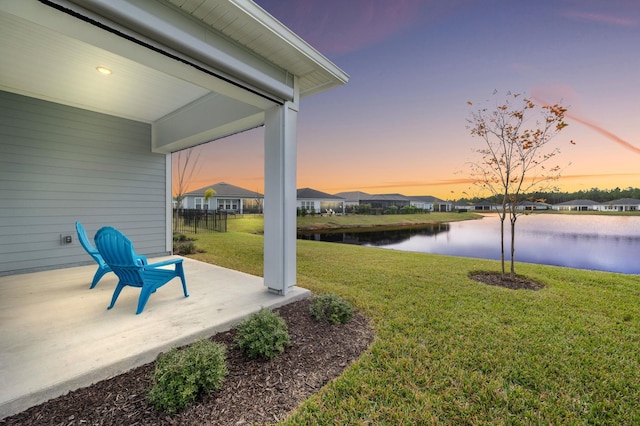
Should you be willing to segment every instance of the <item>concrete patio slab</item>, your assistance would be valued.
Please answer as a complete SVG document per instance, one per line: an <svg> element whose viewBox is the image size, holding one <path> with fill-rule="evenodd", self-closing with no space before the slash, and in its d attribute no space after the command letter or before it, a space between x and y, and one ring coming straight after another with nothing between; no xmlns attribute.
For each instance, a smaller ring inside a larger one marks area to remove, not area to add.
<svg viewBox="0 0 640 426"><path fill-rule="evenodd" d="M86 266L27 274L0 277L0 418L6 417L48 400L152 361L162 352L226 330L262 307L273 308L310 296L309 290L294 286L285 297L271 293L264 287L262 278L186 258L184 265L190 297L184 298L179 279L175 279L152 295L141 315L135 315L139 290L128 287L123 290L113 309L106 310L118 280L113 273L106 274L95 289L89 289L96 266ZM150 259L151 263L172 257Z"/></svg>

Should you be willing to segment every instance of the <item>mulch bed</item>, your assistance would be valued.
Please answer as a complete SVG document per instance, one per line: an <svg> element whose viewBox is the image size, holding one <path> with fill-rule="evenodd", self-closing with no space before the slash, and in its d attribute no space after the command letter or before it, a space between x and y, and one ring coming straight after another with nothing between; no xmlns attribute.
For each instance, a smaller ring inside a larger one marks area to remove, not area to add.
<svg viewBox="0 0 640 426"><path fill-rule="evenodd" d="M482 283L489 285L502 287L515 290L525 289L526 290L539 290L545 287L544 285L524 276L516 275L513 279L508 274L503 278L500 273L496 272L475 271L469 274L469 278Z"/></svg>
<svg viewBox="0 0 640 426"><path fill-rule="evenodd" d="M229 371L221 391L202 396L192 405L182 412L172 415L157 412L147 401L147 394L152 385L153 362L120 375L74 391L10 417L0 420L0 425L199 425L211 424L218 425L271 424L283 419L301 403L338 375L364 352L374 338L374 332L364 317L357 312L348 324L334 325L314 320L309 313L309 300L301 300L275 310L287 323L292 345L281 355L269 361L249 359L233 346L234 330L215 335L211 339L227 345L227 364Z"/></svg>

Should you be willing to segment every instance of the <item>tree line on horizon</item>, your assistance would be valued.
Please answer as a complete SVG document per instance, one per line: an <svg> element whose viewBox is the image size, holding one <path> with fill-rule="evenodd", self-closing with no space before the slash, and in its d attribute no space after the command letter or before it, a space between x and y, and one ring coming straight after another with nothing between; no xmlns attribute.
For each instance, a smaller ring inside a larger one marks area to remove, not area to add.
<svg viewBox="0 0 640 426"><path fill-rule="evenodd" d="M604 203L618 199L629 198L640 199L640 188L630 187L623 189L617 187L613 189L606 189L592 188L588 190L582 190L571 192L549 191L550 192L538 191L523 195L522 199L535 202L538 201L550 204L557 204L573 200L581 200L585 199L594 201L600 203ZM457 202L465 202L478 203L482 201L488 201L494 203L500 202L497 196L484 197L462 198Z"/></svg>

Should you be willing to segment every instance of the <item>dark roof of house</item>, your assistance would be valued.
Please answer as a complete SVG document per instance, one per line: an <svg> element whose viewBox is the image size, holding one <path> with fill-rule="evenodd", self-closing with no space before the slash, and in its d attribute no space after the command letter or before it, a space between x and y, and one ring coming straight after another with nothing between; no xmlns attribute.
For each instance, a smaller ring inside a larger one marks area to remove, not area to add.
<svg viewBox="0 0 640 426"><path fill-rule="evenodd" d="M561 206L581 206L579 205L586 206L584 205L591 206L600 204L596 202L591 200L585 199L579 199L577 200L572 200L556 204L556 205Z"/></svg>
<svg viewBox="0 0 640 426"><path fill-rule="evenodd" d="M263 198L263 194L223 182L221 182L211 185L186 193L185 196L204 196L207 189L212 189L216 191L215 197L226 197L249 198Z"/></svg>
<svg viewBox="0 0 640 426"><path fill-rule="evenodd" d="M640 199L628 198L621 198L623 199L619 199L607 202L602 203L600 204L613 205L640 205Z"/></svg>
<svg viewBox="0 0 640 426"><path fill-rule="evenodd" d="M312 199L316 200L320 199L339 200L343 200L343 198L338 196L333 195L323 192L310 188L301 188L297 190L297 199Z"/></svg>
<svg viewBox="0 0 640 426"><path fill-rule="evenodd" d="M351 191L349 192L342 192L335 194L333 194L337 197L343 198L347 200L348 201L356 201L356 202L362 199L365 199L371 196L370 194L360 191Z"/></svg>
<svg viewBox="0 0 640 426"><path fill-rule="evenodd" d="M409 201L411 200L407 197L401 194L396 193L394 194L372 194L368 197L362 200L371 201Z"/></svg>
<svg viewBox="0 0 640 426"><path fill-rule="evenodd" d="M410 200L412 201L416 201L430 203L437 202L441 203L445 202L445 201L433 196L427 196L409 196Z"/></svg>
<svg viewBox="0 0 640 426"><path fill-rule="evenodd" d="M492 206L496 204L491 202L490 201L485 199L482 199L472 204L477 205L490 205Z"/></svg>

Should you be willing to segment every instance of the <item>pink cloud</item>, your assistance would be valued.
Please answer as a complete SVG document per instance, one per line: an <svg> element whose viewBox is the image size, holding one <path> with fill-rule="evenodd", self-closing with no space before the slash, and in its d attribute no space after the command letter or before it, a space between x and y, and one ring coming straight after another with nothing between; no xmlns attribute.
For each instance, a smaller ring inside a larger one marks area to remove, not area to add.
<svg viewBox="0 0 640 426"><path fill-rule="evenodd" d="M600 126L589 119L571 111L564 114L567 119L577 122L585 126L602 135L609 140L636 154L640 154L640 148L622 138L610 131ZM548 102L550 90L545 90L547 91L539 89L532 91L532 99L539 103L549 105L556 103L557 102ZM555 94L565 94L565 97L574 98L578 95L568 86L562 86L554 89ZM565 106L566 106L566 102L562 102Z"/></svg>
<svg viewBox="0 0 640 426"><path fill-rule="evenodd" d="M420 0L397 0L393 2L382 0L327 0L321 1L307 0L292 2L286 2L287 10L282 7L276 7L273 11L275 16L281 20L322 52L329 53L344 53L357 50L361 47L377 42L402 29L411 25L415 19ZM279 14L285 15L280 19Z"/></svg>
<svg viewBox="0 0 640 426"><path fill-rule="evenodd" d="M611 15L599 13L578 12L574 11L570 11L563 13L563 17L564 16L570 19L589 22L593 22L607 24L617 26L632 27L638 24L637 20L632 19L623 17L619 17Z"/></svg>
<svg viewBox="0 0 640 426"><path fill-rule="evenodd" d="M474 179L466 178L462 178L460 179L448 179L432 181L403 181L392 183L383 183L376 185L369 185L359 186L360 190L377 189L408 188L416 187L437 186L445 186L469 184L476 182Z"/></svg>
<svg viewBox="0 0 640 426"><path fill-rule="evenodd" d="M570 119L582 124L588 127L612 141L629 150L637 154L640 154L640 149L629 142L621 138L615 134L609 131L586 119L578 117L572 114L566 113L565 116Z"/></svg>
<svg viewBox="0 0 640 426"><path fill-rule="evenodd" d="M561 178L563 180L575 180L592 179L615 178L630 178L640 177L640 173L604 173L600 174L584 174L566 175L562 175Z"/></svg>
<svg viewBox="0 0 640 426"><path fill-rule="evenodd" d="M299 0L295 1L269 0L257 0L257 2L282 22L320 51L326 54L340 54L356 51L363 47L377 43L415 25L421 21L438 19L451 13L467 0L444 2L437 0L321 0Z"/></svg>
<svg viewBox="0 0 640 426"><path fill-rule="evenodd" d="M571 106L567 104L574 102L579 101L580 97L579 93L571 86L564 84L551 84L549 85L536 87L530 90L531 97L538 99L538 102L549 103L545 100L555 99L555 102L561 102L566 106Z"/></svg>

